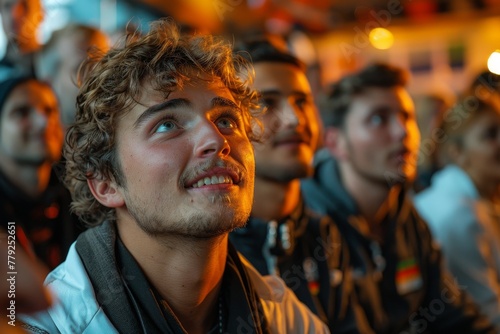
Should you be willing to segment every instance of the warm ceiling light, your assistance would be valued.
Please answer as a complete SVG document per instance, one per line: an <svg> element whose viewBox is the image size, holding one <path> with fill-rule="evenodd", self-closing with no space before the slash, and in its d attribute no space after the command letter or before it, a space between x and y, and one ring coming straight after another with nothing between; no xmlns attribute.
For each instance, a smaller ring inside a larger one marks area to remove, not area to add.
<svg viewBox="0 0 500 334"><path fill-rule="evenodd" d="M495 74L500 75L500 50L497 50L493 52L488 59L487 65L490 72L494 73Z"/></svg>
<svg viewBox="0 0 500 334"><path fill-rule="evenodd" d="M388 30L384 28L375 28L370 31L369 36L370 43L377 49L383 50L388 49L392 46L394 42L394 38L392 33Z"/></svg>

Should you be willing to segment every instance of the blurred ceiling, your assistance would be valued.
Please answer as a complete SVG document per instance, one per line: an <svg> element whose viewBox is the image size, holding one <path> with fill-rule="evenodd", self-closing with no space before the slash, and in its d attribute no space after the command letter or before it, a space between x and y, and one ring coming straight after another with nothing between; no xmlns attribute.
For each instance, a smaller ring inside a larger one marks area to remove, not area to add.
<svg viewBox="0 0 500 334"><path fill-rule="evenodd" d="M378 13L390 13L390 18L401 21L410 20L422 20L443 14L477 12L492 13L491 8L497 15L500 4L500 0L352 0L348 1L332 0L167 0L126 0L130 2L144 5L162 16L168 15L173 17L178 21L195 28L216 31L229 27L233 29L241 29L258 28L276 30L288 29L292 26L301 28L312 33L320 33L354 23L359 22L373 21Z"/></svg>

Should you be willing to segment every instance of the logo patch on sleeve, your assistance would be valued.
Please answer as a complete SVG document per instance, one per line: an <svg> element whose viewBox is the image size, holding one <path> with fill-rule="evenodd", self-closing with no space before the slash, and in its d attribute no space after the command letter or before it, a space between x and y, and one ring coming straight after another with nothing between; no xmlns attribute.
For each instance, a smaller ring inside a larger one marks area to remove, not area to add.
<svg viewBox="0 0 500 334"><path fill-rule="evenodd" d="M419 266L414 258L410 258L405 260L399 261L397 266L396 273L396 287L399 294L402 295L410 293L419 290L423 286L423 282Z"/></svg>

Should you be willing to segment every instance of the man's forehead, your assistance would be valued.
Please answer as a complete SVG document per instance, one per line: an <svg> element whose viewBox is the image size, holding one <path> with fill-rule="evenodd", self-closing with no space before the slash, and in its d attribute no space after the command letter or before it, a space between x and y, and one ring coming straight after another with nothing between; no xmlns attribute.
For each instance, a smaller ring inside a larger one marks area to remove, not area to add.
<svg viewBox="0 0 500 334"><path fill-rule="evenodd" d="M388 105L396 103L406 103L406 99L412 101L410 95L404 87L400 86L394 86L392 87L368 87L364 89L361 93L356 94L353 98L353 103L360 102L366 103L381 104L386 104Z"/></svg>
<svg viewBox="0 0 500 334"><path fill-rule="evenodd" d="M157 101L161 101L171 99L179 95L183 95L188 91L194 88L200 88L207 91L212 91L225 98L235 101L232 93L218 76L200 75L193 77L189 77L183 80L179 80L177 85L170 86L163 86L159 83L153 82L149 80L145 80L139 91L139 96L137 100L141 102L147 102L152 98Z"/></svg>
<svg viewBox="0 0 500 334"><path fill-rule="evenodd" d="M398 113L402 111L409 113L414 113L414 107L413 102L409 94L404 87L399 87L395 86L386 88L382 87L369 87L362 92L354 96L350 104L346 118L353 119L361 119L373 113L384 111Z"/></svg>
<svg viewBox="0 0 500 334"><path fill-rule="evenodd" d="M41 84L34 86L23 86L17 87L18 89L15 94L10 94L9 99L11 108L27 107L32 108L45 108L58 109L58 101L55 95L51 89Z"/></svg>
<svg viewBox="0 0 500 334"><path fill-rule="evenodd" d="M168 87L163 87L155 81L144 80L143 84L140 86L136 97L131 100L130 108L122 113L118 118L127 120L132 122L136 125L142 123L144 119L150 118L145 116L154 114L162 110L181 107L193 107L197 105L209 109L224 106L231 106L240 107L239 101L236 101L228 88L216 77L209 79L192 79L184 80L179 85Z"/></svg>

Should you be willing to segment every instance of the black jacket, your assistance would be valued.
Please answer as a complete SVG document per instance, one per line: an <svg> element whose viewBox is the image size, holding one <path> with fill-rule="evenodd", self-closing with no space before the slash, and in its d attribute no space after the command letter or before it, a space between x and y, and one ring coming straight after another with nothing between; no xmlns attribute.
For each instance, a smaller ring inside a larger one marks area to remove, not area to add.
<svg viewBox="0 0 500 334"><path fill-rule="evenodd" d="M29 253L33 253L47 265L51 270L64 260L71 244L83 228L76 216L70 213L71 195L58 179L55 172L52 172L48 187L38 198L34 199L30 197L11 183L4 174L0 172L0 209L1 227L7 231L10 222L15 223L16 241Z"/></svg>
<svg viewBox="0 0 500 334"><path fill-rule="evenodd" d="M264 221L252 216L245 227L236 230L230 234L230 239L238 251L245 256L262 275L278 274L299 299L326 323L335 318L333 314L336 300L335 295L342 273L340 266L342 245L339 232L327 216L321 216L305 209L302 202L291 215L278 221Z"/></svg>
<svg viewBox="0 0 500 334"><path fill-rule="evenodd" d="M307 206L318 212L330 215L346 241L349 254L343 256L348 259L348 269L345 273L341 291L338 296L347 297L348 303L345 309L336 311L338 316L331 330L336 333L493 333L497 332L486 318L480 315L477 308L455 280L443 269L440 251L436 247L426 224L418 215L410 201L406 197L406 192L403 188L399 194L397 206L391 209L385 219L385 239L382 244L372 239L359 228L364 224L357 224L363 219L354 201L341 183L338 169L335 160L325 151L320 151L317 157L314 179L303 180L302 187L305 202Z"/></svg>

